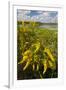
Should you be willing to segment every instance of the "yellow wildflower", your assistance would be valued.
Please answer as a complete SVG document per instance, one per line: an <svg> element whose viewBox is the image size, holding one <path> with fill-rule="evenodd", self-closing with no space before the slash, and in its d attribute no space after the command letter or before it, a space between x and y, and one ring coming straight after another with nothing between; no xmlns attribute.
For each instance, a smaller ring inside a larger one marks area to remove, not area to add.
<svg viewBox="0 0 66 90"><path fill-rule="evenodd" d="M26 50L23 55L23 56L27 56L32 54L31 51L32 50Z"/></svg>
<svg viewBox="0 0 66 90"><path fill-rule="evenodd" d="M23 59L17 64L21 64L27 60L28 60L28 56L23 56Z"/></svg>
<svg viewBox="0 0 66 90"><path fill-rule="evenodd" d="M44 69L43 73L44 75L48 67L47 62L47 60L45 60L43 61Z"/></svg>
<svg viewBox="0 0 66 90"><path fill-rule="evenodd" d="M34 44L31 46L36 48L35 49L34 53L35 53L39 50L40 46L40 42L38 42Z"/></svg>
<svg viewBox="0 0 66 90"><path fill-rule="evenodd" d="M48 54L49 58L54 62L55 60L53 56L48 48L45 48L44 52Z"/></svg>
<svg viewBox="0 0 66 90"><path fill-rule="evenodd" d="M56 64L52 62L50 60L48 61L49 65L49 68L54 69L52 70L56 69Z"/></svg>
<svg viewBox="0 0 66 90"><path fill-rule="evenodd" d="M26 64L23 69L24 70L28 69L27 68L30 64L31 60L29 62L28 60Z"/></svg>
<svg viewBox="0 0 66 90"><path fill-rule="evenodd" d="M32 54L30 50L28 50L24 52L23 57L23 59L17 64L22 64L23 63L27 60L30 60L32 58Z"/></svg>

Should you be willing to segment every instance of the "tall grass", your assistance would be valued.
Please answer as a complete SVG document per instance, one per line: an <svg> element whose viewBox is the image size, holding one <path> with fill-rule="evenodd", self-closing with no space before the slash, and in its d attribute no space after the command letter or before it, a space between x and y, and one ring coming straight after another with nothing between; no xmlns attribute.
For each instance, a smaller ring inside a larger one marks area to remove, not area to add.
<svg viewBox="0 0 66 90"><path fill-rule="evenodd" d="M44 28L39 28L39 24L40 26L39 22L38 24L35 22L31 22L27 23L23 21L22 20L22 24L20 26L18 23L17 27L18 25L17 30L17 78L18 80L25 79L35 79L40 78L38 79L42 78L40 79L45 78L56 78L58 77L57 64L58 66L57 59L58 55L57 50L57 30L51 30Z"/></svg>

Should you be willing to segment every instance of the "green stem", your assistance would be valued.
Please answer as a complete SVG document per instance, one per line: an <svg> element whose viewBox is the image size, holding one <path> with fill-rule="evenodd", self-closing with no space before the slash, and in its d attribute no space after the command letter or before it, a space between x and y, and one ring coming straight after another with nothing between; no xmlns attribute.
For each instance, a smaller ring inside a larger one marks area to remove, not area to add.
<svg viewBox="0 0 66 90"><path fill-rule="evenodd" d="M43 79L43 77L40 72L39 70L39 72L40 78Z"/></svg>

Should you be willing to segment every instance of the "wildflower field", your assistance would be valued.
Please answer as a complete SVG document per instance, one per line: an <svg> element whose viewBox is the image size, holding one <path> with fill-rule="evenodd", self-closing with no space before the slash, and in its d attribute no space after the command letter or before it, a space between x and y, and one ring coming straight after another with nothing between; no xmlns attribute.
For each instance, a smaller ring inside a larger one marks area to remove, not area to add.
<svg viewBox="0 0 66 90"><path fill-rule="evenodd" d="M50 28L41 27L41 25L45 25L46 23L35 22L29 21L17 21L17 78L18 80L29 79L38 79L53 78L57 78L58 76L58 42L57 44L58 40L58 35L57 24L56 27L52 28L48 27ZM51 23L46 24L49 25L51 25ZM52 27L54 24L53 22Z"/></svg>

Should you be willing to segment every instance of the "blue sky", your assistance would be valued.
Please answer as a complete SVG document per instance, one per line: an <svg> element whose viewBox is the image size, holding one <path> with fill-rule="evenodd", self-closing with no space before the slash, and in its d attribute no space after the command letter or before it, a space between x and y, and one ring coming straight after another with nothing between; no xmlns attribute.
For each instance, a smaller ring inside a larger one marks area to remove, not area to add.
<svg viewBox="0 0 66 90"><path fill-rule="evenodd" d="M17 20L20 21L24 20L25 21L35 21L49 23L57 23L58 16L58 12L54 11L44 11L30 10L26 10L18 9L17 12Z"/></svg>

